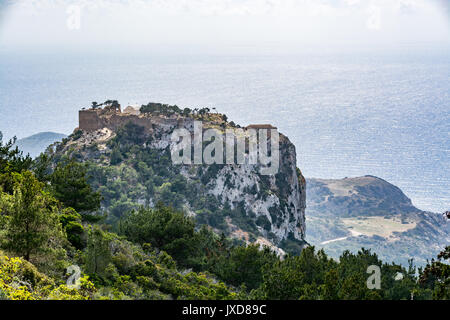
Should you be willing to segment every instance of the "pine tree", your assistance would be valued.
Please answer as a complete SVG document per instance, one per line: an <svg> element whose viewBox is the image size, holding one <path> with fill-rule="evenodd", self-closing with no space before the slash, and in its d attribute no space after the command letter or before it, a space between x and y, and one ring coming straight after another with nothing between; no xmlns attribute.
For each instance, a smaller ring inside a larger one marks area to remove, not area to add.
<svg viewBox="0 0 450 320"><path fill-rule="evenodd" d="M61 234L61 228L58 217L53 211L51 207L52 199L42 191L43 185L35 178L31 172L26 171L21 174L14 173L13 175L15 182L14 191L13 195L6 198L2 196L2 208L8 208L5 213L10 217L7 221L5 239L2 247L24 257L28 262L32 254L45 250L48 246L49 240L53 237L59 237ZM9 205L4 203L9 201Z"/></svg>
<svg viewBox="0 0 450 320"><path fill-rule="evenodd" d="M110 244L112 240L111 236L107 233L102 231L99 226L94 226L89 230L88 237L87 247L86 254L86 264L87 272L99 276L104 276L107 267L111 261L112 257L111 258Z"/></svg>
<svg viewBox="0 0 450 320"><path fill-rule="evenodd" d="M54 197L61 202L67 207L71 207L80 213L84 213L97 211L100 207L101 196L99 192L94 192L89 184L88 185L86 174L87 176L86 169L82 164L72 161L67 164L59 164L53 173L50 178Z"/></svg>

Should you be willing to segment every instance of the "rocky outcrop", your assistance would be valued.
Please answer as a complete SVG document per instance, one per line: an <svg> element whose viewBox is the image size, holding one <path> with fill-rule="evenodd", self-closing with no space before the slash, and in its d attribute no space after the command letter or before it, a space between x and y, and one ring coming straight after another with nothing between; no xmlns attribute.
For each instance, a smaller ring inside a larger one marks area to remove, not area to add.
<svg viewBox="0 0 450 320"><path fill-rule="evenodd" d="M333 215L345 217L367 215L393 215L408 212L418 212L419 210L413 206L411 201L399 188L380 178L368 175L361 177L338 179L309 179L308 190L308 200L310 209L314 211L325 211Z"/></svg>
<svg viewBox="0 0 450 320"><path fill-rule="evenodd" d="M308 179L307 204L308 242L324 250L334 258L338 258L345 249L356 252L362 247L374 250L382 260L393 261L407 266L409 259L414 258L414 263L423 266L429 258L437 255L450 241L450 221L446 221L442 214L422 211L415 207L410 200L399 188L384 180L373 176L354 177L356 178L334 179Z"/></svg>
<svg viewBox="0 0 450 320"><path fill-rule="evenodd" d="M219 204L217 211L211 214L225 215L223 224L227 227L218 230L241 240L263 244L269 243L276 247L295 243L296 248L301 248L305 242L305 232L306 182L297 166L295 147L286 136L279 134L279 169L274 175L262 175L259 164L249 164L247 160L243 164L181 165L166 164L170 169L182 175L191 187L197 183L201 184L191 191L198 197L214 197ZM224 115L207 113L200 116L193 114L187 116L179 113L167 115L150 113L142 114L123 113L99 109L80 111L80 125L74 134L61 145L57 147L59 154L75 151L80 159L95 162L102 166L112 166L110 160L113 152L110 141L114 140L118 132L130 123L142 129L143 138L137 143L137 147L155 150L162 155L168 152L173 144L171 137L175 129L183 128L190 132L194 132L194 121L202 120L203 130L213 128L222 132L228 129L235 129L240 127L226 121ZM195 216L204 209L185 197L183 208L191 215ZM150 205L155 203L154 195L144 193L132 201Z"/></svg>
<svg viewBox="0 0 450 320"><path fill-rule="evenodd" d="M207 184L208 192L221 199L222 203L227 203L232 209L239 205L244 207L246 212L254 217L254 221L268 221L270 226L258 226L258 230L264 237L272 239L277 244L289 237L302 241L305 236L305 209L306 205L305 182L301 173L297 171L295 146L283 135L280 140L280 165L278 174L265 176L260 174L257 166L247 165L226 165L217 173L216 177Z"/></svg>

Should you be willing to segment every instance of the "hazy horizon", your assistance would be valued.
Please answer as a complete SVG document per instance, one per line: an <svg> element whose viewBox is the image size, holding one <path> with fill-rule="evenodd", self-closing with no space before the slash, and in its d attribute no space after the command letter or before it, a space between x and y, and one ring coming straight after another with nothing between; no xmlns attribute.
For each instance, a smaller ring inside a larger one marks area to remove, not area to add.
<svg viewBox="0 0 450 320"><path fill-rule="evenodd" d="M170 2L155 0L113 0L75 1L51 0L29 1L2 1L0 19L0 49L11 51L27 50L31 53L45 51L93 52L97 51L148 52L170 53L175 50L185 53L222 53L227 54L312 52L397 51L450 50L450 18L448 1L442 0L304 0L211 0L175 0Z"/></svg>

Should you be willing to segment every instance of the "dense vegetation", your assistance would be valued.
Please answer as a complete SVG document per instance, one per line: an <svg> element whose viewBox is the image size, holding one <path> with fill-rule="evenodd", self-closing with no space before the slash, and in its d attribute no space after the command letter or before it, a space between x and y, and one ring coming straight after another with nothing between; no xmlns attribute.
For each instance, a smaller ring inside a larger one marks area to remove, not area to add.
<svg viewBox="0 0 450 320"><path fill-rule="evenodd" d="M141 187L137 184L130 188L119 180L107 181L96 187L89 184L89 174L102 174L73 159L60 159L56 165L45 155L35 161L23 155L11 142L0 142L0 280L0 299L411 299L450 299L450 270L445 261L450 258L450 246L423 269L415 269L412 264L408 268L380 261L375 253L363 249L356 254L345 251L337 262L321 251L317 252L313 247L306 248L297 256L288 255L282 260L268 248L240 245L214 232L205 225L201 226L177 208L168 207L163 204L166 197L175 197L187 187L181 177L175 173L163 188L150 183L162 176L154 173L165 169L156 158L141 159L138 152L135 157L138 166L144 166L147 179L138 181L144 189L159 194L157 205L128 206L121 193L138 192ZM381 267L381 288L369 290L366 284L367 269L371 264ZM78 286L74 287L66 284L68 266L77 265L82 271ZM127 147L129 135L117 137L124 142L116 145L122 155L140 135L137 131ZM200 199L211 220L214 215L214 203L209 203L209 199ZM116 204L104 215L99 209L102 198ZM394 280L398 273L403 275L402 279Z"/></svg>

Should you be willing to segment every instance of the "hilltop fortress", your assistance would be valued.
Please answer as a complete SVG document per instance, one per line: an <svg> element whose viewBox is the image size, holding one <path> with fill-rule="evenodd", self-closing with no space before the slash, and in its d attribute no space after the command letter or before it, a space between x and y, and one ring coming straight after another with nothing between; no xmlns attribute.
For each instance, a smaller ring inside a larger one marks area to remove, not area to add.
<svg viewBox="0 0 450 320"><path fill-rule="evenodd" d="M153 139L159 143L169 144L173 162L179 164L200 164L204 161L208 164L240 164L259 165L260 173L270 175L278 172L279 164L279 140L280 136L276 128L269 124L253 124L243 128L227 121L227 117L222 114L209 112L209 108L197 109L192 110L188 108L182 110L176 106L172 106L155 103L150 103L138 110L130 105L122 113L120 105L117 101L108 100L105 107L101 108L96 104L90 109L79 110L79 130L86 133L92 133L107 130L114 132L130 123L143 128L146 135L151 136L158 132L171 133L170 139ZM203 138L210 142L209 147L205 147Z"/></svg>
<svg viewBox="0 0 450 320"><path fill-rule="evenodd" d="M131 122L132 123L144 127L147 131L151 131L155 125L170 125L175 126L180 124L186 120L186 118L182 118L178 116L164 116L162 115L158 116L142 113L133 107L129 106L122 113L120 108L116 109L106 108L103 109L99 108L84 109L79 111L79 125L78 129L88 132L93 132L105 128L115 131L127 123Z"/></svg>
<svg viewBox="0 0 450 320"><path fill-rule="evenodd" d="M169 187L174 175L182 176L187 182L189 189L185 193L176 195L185 211L205 223L204 219L215 219L222 222L212 226L230 236L250 242L262 242L272 244L281 248L294 246L301 247L305 244L305 230L306 182L297 166L295 147L284 134L279 134L279 170L274 174L265 175L260 170L264 165L260 163L254 164L246 160L244 164L209 164L206 160L200 166L194 161L191 165L176 166L170 157L174 130L179 129L192 133L192 138L195 142L195 125L201 122L204 134L212 127L222 133L229 129L238 132L243 130L246 137L255 130L277 129L269 124L253 124L246 127L241 127L228 120L226 116L208 108L192 109L156 103L145 104L139 109L130 106L123 109L115 101L99 105L93 103L92 108L79 110L79 131L58 147L58 153L75 152L78 158L91 161L100 166L115 167L119 165L129 167L134 174L119 177L126 180L140 173L139 168L131 167L132 157L122 150L130 150L130 145L110 143L122 129L130 130L127 124L131 123L144 128L133 148L149 159L145 164L152 168L157 182L151 192L144 187L134 188L128 197L132 203L152 205L167 193L164 188ZM216 203L214 214L206 215L205 211L211 203ZM158 166L154 167L151 157L157 157ZM206 205L198 202L203 199L209 199ZM205 150L214 143L214 141L204 145ZM136 180L130 180L129 185L136 185ZM250 158L246 150L246 159ZM144 181L148 183L154 180Z"/></svg>
<svg viewBox="0 0 450 320"><path fill-rule="evenodd" d="M79 125L78 129L88 132L93 132L105 128L115 131L127 123L132 123L144 127L147 131L151 131L157 126L183 127L192 128L194 120L207 120L209 127L224 127L227 123L226 116L218 113L209 113L209 108L204 108L199 110L195 109L193 110L186 108L183 111L176 106L172 106L156 103L151 103L142 107L148 112L143 112L135 107L129 106L122 112L120 104L107 104L103 109L98 106L88 109L83 109L79 111ZM269 124L251 124L244 129L275 129L277 128ZM233 127L235 123L231 122L227 124ZM205 115L208 118L204 119Z"/></svg>

